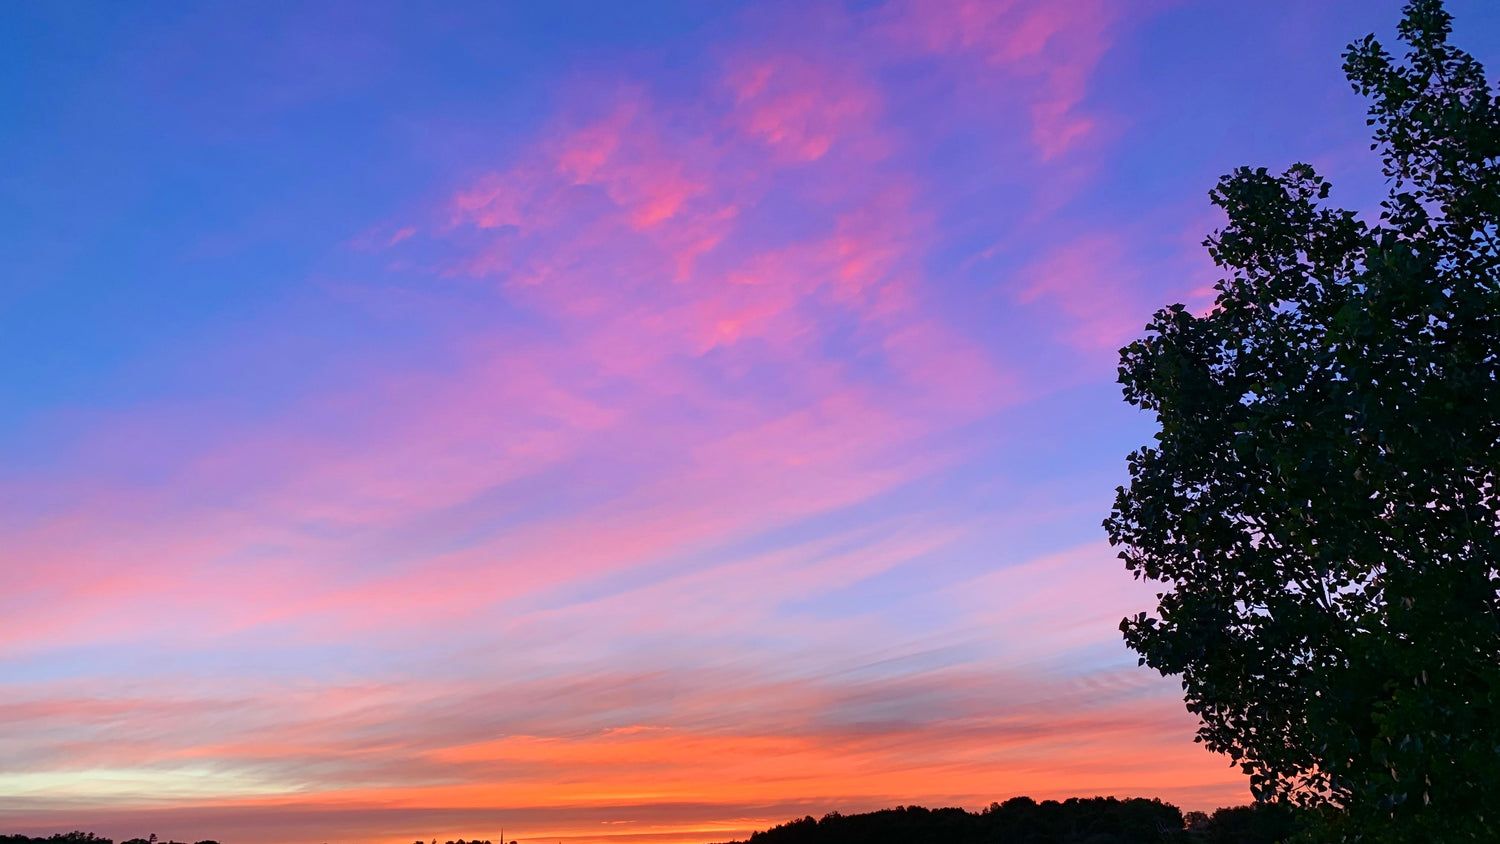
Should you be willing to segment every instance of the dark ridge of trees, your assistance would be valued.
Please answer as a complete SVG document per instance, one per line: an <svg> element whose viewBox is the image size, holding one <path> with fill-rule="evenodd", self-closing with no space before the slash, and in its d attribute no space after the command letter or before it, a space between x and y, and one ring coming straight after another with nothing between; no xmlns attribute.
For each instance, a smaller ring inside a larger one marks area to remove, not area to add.
<svg viewBox="0 0 1500 844"><path fill-rule="evenodd" d="M113 839L98 837L92 832L72 831L73 832L55 834L49 837L30 837L23 835L0 835L0 844L114 844Z"/></svg>
<svg viewBox="0 0 1500 844"><path fill-rule="evenodd" d="M1094 797L1039 802L1027 797L1016 797L974 814L960 808L927 809L916 805L861 814L845 815L834 812L817 821L810 816L755 833L744 844L1278 844L1289 841L1298 830L1298 819L1290 807L1268 804L1221 809L1210 815L1199 811L1185 816L1177 807L1159 800Z"/></svg>
<svg viewBox="0 0 1500 844"><path fill-rule="evenodd" d="M1187 836L1183 840L1198 844L1258 844L1262 842L1290 841L1300 830L1297 813L1286 804L1263 803L1251 806L1220 808L1210 816L1197 811L1186 814Z"/></svg>
<svg viewBox="0 0 1500 844"><path fill-rule="evenodd" d="M0 835L0 844L115 844L111 838L97 836L91 832L76 831L54 834L48 837L31 837L23 835ZM176 841L160 842L154 834L146 838L136 838L125 841L121 844L184 844ZM219 844L215 840L196 841L196 844Z"/></svg>
<svg viewBox="0 0 1500 844"><path fill-rule="evenodd" d="M1212 815L1200 812L1182 813L1177 807L1158 799L1076 798L1060 801L1016 797L975 813L959 808L928 809L920 806L903 806L869 813L846 815L833 812L816 821L810 816L752 834L749 841L731 844L1284 844L1300 829L1297 811L1279 803L1217 809ZM114 840L79 831L43 837L0 835L0 844L114 844ZM155 837L130 839L121 844L181 844L159 841ZM456 839L443 844L492 844L489 840ZM219 844L209 839L195 844Z"/></svg>

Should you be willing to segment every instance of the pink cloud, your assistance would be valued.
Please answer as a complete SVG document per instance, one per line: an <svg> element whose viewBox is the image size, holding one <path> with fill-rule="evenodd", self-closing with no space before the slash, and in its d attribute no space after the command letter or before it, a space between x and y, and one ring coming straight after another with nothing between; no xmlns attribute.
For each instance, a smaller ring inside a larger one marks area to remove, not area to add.
<svg viewBox="0 0 1500 844"><path fill-rule="evenodd" d="M1098 119L1078 112L1087 93L1088 79L1112 44L1111 31L1120 16L1120 5L1109 0L926 0L891 4L888 37L901 46L940 56L972 56L1009 79L1028 81L1034 86L1026 96L1032 124L1031 137L1044 162L1071 151L1097 128Z"/></svg>
<svg viewBox="0 0 1500 844"><path fill-rule="evenodd" d="M1068 319L1064 335L1067 342L1086 352L1112 353L1142 329L1153 307L1139 300L1136 291L1139 274L1122 237L1111 234L1092 234L1066 243L1053 249L1020 273L1025 285L1015 294L1017 302L1027 305L1045 302L1063 313Z"/></svg>
<svg viewBox="0 0 1500 844"><path fill-rule="evenodd" d="M439 615L477 612L497 601L857 503L940 468L955 456L904 453L912 444L1001 407L1012 393L995 363L923 305L921 258L933 235L910 180L897 172L805 198L822 223L801 238L766 248L748 239L746 163L762 135L725 138L699 119L700 135L673 129L695 123L629 91L603 118L559 123L503 169L454 194L448 228L484 235L452 254L452 265L482 277L504 277L503 292L546 327L531 332L458 338L460 368L444 373L379 373L311 400L273 428L246 433L190 456L175 482L183 498L222 501L212 509L188 504L193 517L146 515L121 532L99 532L52 572L53 587L83 614L25 615L14 634L32 642L67 640L60 630L102 609L88 600L83 570L104 567L110 595L170 596L168 606L202 608L177 616L223 634L269 623L308 623L328 631L365 628L366 608L380 607L387 623L420 624ZM355 575L357 560L378 534L581 460L594 460L623 445L601 468L624 479L640 472L629 451L677 455L624 487L629 496L518 527L505 535L380 575ZM817 355L818 345L843 325L855 325L887 382ZM752 360L781 399L768 405L713 384L735 379ZM106 610L98 623L120 632L173 630L172 613L127 622ZM783 83L772 78L746 90L744 109L754 115ZM268 548L243 565L219 566L249 544ZM817 74L810 65L777 59L771 73Z"/></svg>
<svg viewBox="0 0 1500 844"><path fill-rule="evenodd" d="M647 121L636 119L641 105L629 101L609 117L561 137L551 154L555 157L557 171L575 185L600 186L625 214L625 219L632 228L649 229L676 216L688 201L702 194L707 187L686 175L683 160L672 155Z"/></svg>
<svg viewBox="0 0 1500 844"><path fill-rule="evenodd" d="M880 94L845 70L842 74L829 65L794 55L744 56L736 63L725 82L735 99L733 122L743 133L768 145L786 160L808 162L823 158L837 143L868 156L879 156L881 149L874 135L874 122L881 110Z"/></svg>

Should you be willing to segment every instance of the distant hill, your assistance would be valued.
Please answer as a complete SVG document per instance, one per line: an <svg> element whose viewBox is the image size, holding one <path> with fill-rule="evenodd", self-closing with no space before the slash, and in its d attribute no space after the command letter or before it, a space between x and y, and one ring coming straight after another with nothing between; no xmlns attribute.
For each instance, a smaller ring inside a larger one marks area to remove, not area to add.
<svg viewBox="0 0 1500 844"><path fill-rule="evenodd" d="M1281 844L1295 833L1296 820L1287 808L1265 805L1220 809L1212 815L1182 812L1177 807L1159 800L1105 798L1101 797L1039 802L1020 796L973 814L961 808L929 809L913 805L855 815L828 814L818 821L809 816L752 835L748 841L732 844Z"/></svg>

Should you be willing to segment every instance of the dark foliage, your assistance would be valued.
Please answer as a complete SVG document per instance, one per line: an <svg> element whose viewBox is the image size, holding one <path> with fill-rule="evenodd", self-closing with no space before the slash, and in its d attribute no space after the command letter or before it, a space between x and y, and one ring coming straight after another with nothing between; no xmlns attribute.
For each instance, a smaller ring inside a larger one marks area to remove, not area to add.
<svg viewBox="0 0 1500 844"><path fill-rule="evenodd" d="M1278 176L1243 168L1224 178L1211 195L1229 221L1206 245L1224 271L1214 311L1197 317L1178 305L1157 313L1145 338L1122 350L1120 377L1128 402L1155 413L1161 427L1154 444L1129 456L1130 477L1105 525L1129 570L1165 585L1157 612L1124 620L1125 639L1152 668L1182 677L1188 708L1202 719L1198 739L1242 765L1257 796L1318 808L1329 821L1324 840L1414 844L1500 841L1500 524L1500 105L1479 63L1447 41L1452 23L1440 0L1412 0L1398 29L1408 54L1398 63L1371 37L1349 47L1344 68L1356 90L1372 99L1369 119L1391 188L1377 226L1327 204L1329 184L1303 164Z"/></svg>
<svg viewBox="0 0 1500 844"><path fill-rule="evenodd" d="M957 808L928 809L912 806L854 815L829 814L818 821L809 816L752 835L747 844L1199 844L1277 844L1290 838L1293 820L1288 809L1266 806L1220 810L1212 816L1204 815L1193 829L1187 829L1180 809L1158 800L1101 798L1038 802L1021 796L974 813Z"/></svg>

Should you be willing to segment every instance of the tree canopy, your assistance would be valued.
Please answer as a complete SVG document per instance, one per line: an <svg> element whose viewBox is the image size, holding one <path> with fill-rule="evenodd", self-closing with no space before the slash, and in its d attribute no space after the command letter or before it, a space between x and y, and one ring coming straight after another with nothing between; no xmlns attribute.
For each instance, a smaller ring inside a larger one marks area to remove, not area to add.
<svg viewBox="0 0 1500 844"><path fill-rule="evenodd" d="M1145 337L1122 350L1119 374L1127 401L1156 414L1161 428L1153 443L1129 455L1129 476L1104 527L1131 572L1164 585L1156 612L1125 619L1121 630L1143 663L1182 679L1188 708L1202 720L1198 739L1241 764L1257 797L1325 808L1332 838L1380 842L1500 841L1500 619L1500 384L1500 105L1478 61L1449 43L1452 19L1439 0L1413 0L1398 27L1406 58L1398 62L1371 36L1349 46L1344 68L1356 91L1372 99L1368 117L1391 191L1374 223L1327 203L1331 185L1302 163L1279 175L1244 167L1223 178L1210 196L1229 221L1204 243L1224 273L1213 310L1197 316L1178 304L1156 313Z"/></svg>

